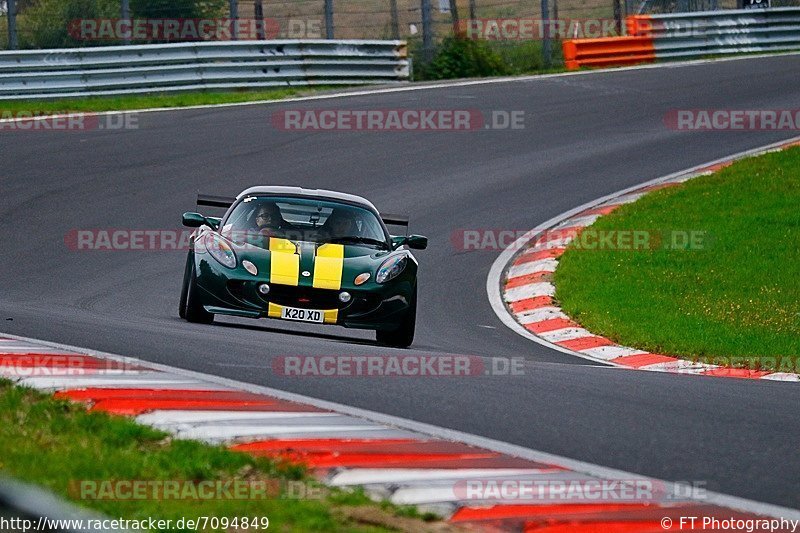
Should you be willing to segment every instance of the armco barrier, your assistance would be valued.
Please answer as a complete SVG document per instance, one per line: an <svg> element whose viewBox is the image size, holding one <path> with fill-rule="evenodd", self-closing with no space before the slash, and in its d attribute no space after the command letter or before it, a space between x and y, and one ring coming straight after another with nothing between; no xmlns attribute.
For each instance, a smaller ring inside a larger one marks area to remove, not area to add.
<svg viewBox="0 0 800 533"><path fill-rule="evenodd" d="M4 532L27 531L70 533L132 533L126 528L111 528L111 520L102 515L76 506L41 488L0 476L0 526ZM90 520L93 527L89 527Z"/></svg>
<svg viewBox="0 0 800 533"><path fill-rule="evenodd" d="M562 43L567 68L574 69L584 66L630 65L660 59L678 59L739 53L783 51L800 49L800 8L789 7L754 10L726 10L688 13L630 16L626 22L628 36L612 38L567 40Z"/></svg>
<svg viewBox="0 0 800 533"><path fill-rule="evenodd" d="M74 96L125 94L206 89L229 89L319 85L353 85L408 81L410 72L406 41L304 40L272 40L262 41L207 42L0 52L0 99L69 97Z"/></svg>
<svg viewBox="0 0 800 533"><path fill-rule="evenodd" d="M635 64L654 61L656 57L654 52L653 41L650 37L631 37L625 36L590 39L563 40L563 51L566 67L571 70L584 66L603 67Z"/></svg>

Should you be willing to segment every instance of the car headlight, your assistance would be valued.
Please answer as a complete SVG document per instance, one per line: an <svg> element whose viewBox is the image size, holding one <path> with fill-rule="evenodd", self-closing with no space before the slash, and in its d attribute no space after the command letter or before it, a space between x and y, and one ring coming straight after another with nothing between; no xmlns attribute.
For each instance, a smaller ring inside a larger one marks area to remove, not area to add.
<svg viewBox="0 0 800 533"><path fill-rule="evenodd" d="M236 255L230 245L223 239L216 234L212 233L209 233L204 241L207 250L211 256L224 266L232 269L236 267L237 263Z"/></svg>
<svg viewBox="0 0 800 533"><path fill-rule="evenodd" d="M388 259L383 262L378 270L375 281L380 284L384 283L398 276L404 269L407 263L407 255L398 255L400 256L395 256Z"/></svg>

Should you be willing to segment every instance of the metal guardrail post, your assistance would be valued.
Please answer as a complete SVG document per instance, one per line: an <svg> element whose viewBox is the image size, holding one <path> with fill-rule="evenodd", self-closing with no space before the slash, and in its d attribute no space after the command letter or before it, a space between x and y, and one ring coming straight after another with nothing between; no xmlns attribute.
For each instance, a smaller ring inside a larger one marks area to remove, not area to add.
<svg viewBox="0 0 800 533"><path fill-rule="evenodd" d="M14 50L18 49L18 41L16 21L16 17L17 13L15 0L7 0L8 33L9 33L8 42L9 49Z"/></svg>
<svg viewBox="0 0 800 533"><path fill-rule="evenodd" d="M552 53L550 29L550 24L548 0L541 0L541 13L542 23L544 27L542 46L542 54L543 66L545 69L549 69L552 63Z"/></svg>
<svg viewBox="0 0 800 533"><path fill-rule="evenodd" d="M254 5L254 13L258 40L264 40L267 38L266 35L265 23L263 9L263 0L255 0Z"/></svg>
<svg viewBox="0 0 800 533"><path fill-rule="evenodd" d="M238 36L237 34L238 32L238 0L229 0L229 11L231 26L231 36L232 40L237 40Z"/></svg>
<svg viewBox="0 0 800 533"><path fill-rule="evenodd" d="M334 19L333 0L325 0L325 12L326 34L326 38L331 40L335 38L334 35Z"/></svg>
<svg viewBox="0 0 800 533"><path fill-rule="evenodd" d="M452 26L455 34L457 34L459 26L459 15L458 11L457 0L449 0L449 5L451 16Z"/></svg>
<svg viewBox="0 0 800 533"><path fill-rule="evenodd" d="M393 39L400 39L399 28L399 20L398 11L397 0L389 0L390 5L391 21L391 30Z"/></svg>
<svg viewBox="0 0 800 533"><path fill-rule="evenodd" d="M556 21L560 21L559 15L558 4L558 0L552 0L551 8L552 10L552 19Z"/></svg>
<svg viewBox="0 0 800 533"><path fill-rule="evenodd" d="M613 0L613 14L615 21L615 25L616 35L623 35L622 29L623 27L623 18L621 0Z"/></svg>
<svg viewBox="0 0 800 533"><path fill-rule="evenodd" d="M130 13L129 0L121 0L121 20L130 20ZM126 35L123 39L123 44L128 46L131 42L130 36Z"/></svg>
<svg viewBox="0 0 800 533"><path fill-rule="evenodd" d="M433 31L431 15L431 5L430 0L421 0L421 13L422 21L423 43L423 58L425 63L429 63L433 58Z"/></svg>

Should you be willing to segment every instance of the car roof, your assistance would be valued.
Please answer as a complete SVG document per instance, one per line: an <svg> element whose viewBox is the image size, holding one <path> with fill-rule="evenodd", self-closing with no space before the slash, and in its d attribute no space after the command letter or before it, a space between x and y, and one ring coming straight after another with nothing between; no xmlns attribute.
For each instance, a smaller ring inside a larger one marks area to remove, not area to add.
<svg viewBox="0 0 800 533"><path fill-rule="evenodd" d="M254 195L280 195L304 197L321 199L338 200L356 204L367 207L376 212L378 212L374 205L363 197L335 191L320 189L311 189L299 187L285 186L254 186L243 191L237 196L237 200L245 196Z"/></svg>

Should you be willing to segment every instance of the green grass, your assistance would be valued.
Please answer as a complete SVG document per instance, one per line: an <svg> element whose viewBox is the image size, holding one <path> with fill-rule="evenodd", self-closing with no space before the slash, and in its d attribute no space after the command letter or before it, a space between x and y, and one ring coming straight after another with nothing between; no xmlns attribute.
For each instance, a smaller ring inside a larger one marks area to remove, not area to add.
<svg viewBox="0 0 800 533"><path fill-rule="evenodd" d="M0 113L13 113L23 111L35 111L43 113L50 113L70 111L93 112L128 110L165 107L183 107L201 105L277 100L314 94L331 87L302 88L298 87L289 87L260 91L216 92L194 92L167 94L70 98L46 100L17 100L0 102Z"/></svg>
<svg viewBox="0 0 800 533"><path fill-rule="evenodd" d="M622 344L654 352L719 363L796 371L800 351L800 174L800 149L796 148L743 160L713 175L692 180L681 186L657 191L598 220L591 228L600 231L622 230L685 231L706 232L703 249L591 250L570 246L562 258L556 273L557 297L565 311L590 330Z"/></svg>
<svg viewBox="0 0 800 533"><path fill-rule="evenodd" d="M411 509L371 502L361 491L346 492L324 488L308 477L300 467L282 464L194 441L173 440L165 433L135 423L125 418L87 412L82 405L53 399L33 390L13 386L7 381L0 381L0 473L42 486L78 504L101 512L112 518L135 520L153 518L176 521L183 517L211 516L222 517L269 517L271 531L348 531L425 530L429 525L419 519L433 520L430 515L421 516ZM116 500L80 498L80 480L177 480L181 481L240 480L266 483L268 498L203 500L195 499ZM324 491L322 498L297 499L289 496L287 483L299 481Z"/></svg>

